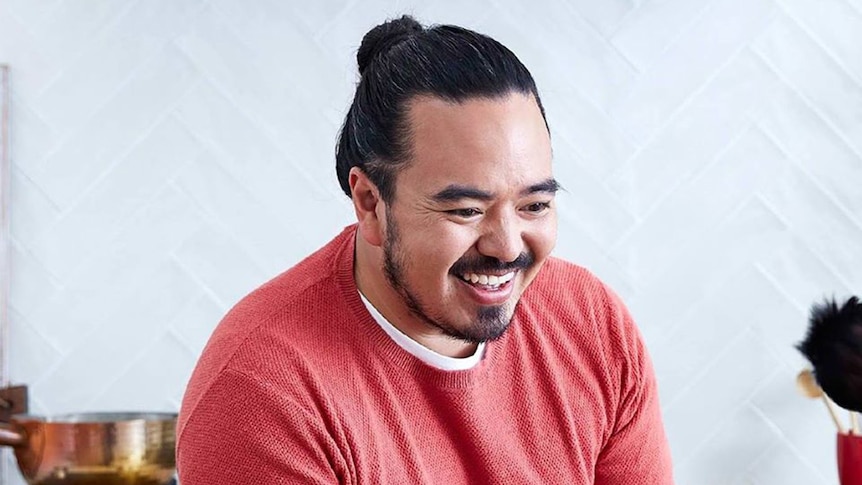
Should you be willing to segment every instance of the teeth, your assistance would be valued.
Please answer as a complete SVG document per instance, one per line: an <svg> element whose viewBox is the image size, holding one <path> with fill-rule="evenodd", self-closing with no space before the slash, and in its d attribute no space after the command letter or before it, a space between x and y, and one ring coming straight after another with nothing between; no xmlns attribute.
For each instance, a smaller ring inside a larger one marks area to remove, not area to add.
<svg viewBox="0 0 862 485"><path fill-rule="evenodd" d="M462 275L463 279L474 284L478 284L490 286L498 286L506 283L512 280L515 276L515 272L511 272L501 276L491 275L481 275L473 273L470 273Z"/></svg>

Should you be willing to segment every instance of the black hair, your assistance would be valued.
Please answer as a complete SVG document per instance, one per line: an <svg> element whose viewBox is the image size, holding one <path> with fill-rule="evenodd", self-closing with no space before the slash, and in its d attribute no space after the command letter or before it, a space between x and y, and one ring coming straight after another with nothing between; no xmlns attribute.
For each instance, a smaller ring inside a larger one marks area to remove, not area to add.
<svg viewBox="0 0 862 485"><path fill-rule="evenodd" d="M848 410L862 411L862 305L858 297L852 296L840 307L834 299L825 301L822 305L813 305L807 334L797 347L812 364L816 380L826 394L840 406Z"/></svg>
<svg viewBox="0 0 862 485"><path fill-rule="evenodd" d="M425 28L412 17L406 15L376 26L364 36L357 55L360 78L355 95L340 132L336 150L336 170L339 182L345 194L351 198L348 176L352 166L360 167L377 187L384 201L391 202L394 197L394 181L398 170L405 167L410 157L410 130L407 119L408 103L418 96L429 95L457 103L473 98L501 98L511 93L532 94L548 126L535 83L529 71L509 49L490 37L454 25L438 25Z"/></svg>

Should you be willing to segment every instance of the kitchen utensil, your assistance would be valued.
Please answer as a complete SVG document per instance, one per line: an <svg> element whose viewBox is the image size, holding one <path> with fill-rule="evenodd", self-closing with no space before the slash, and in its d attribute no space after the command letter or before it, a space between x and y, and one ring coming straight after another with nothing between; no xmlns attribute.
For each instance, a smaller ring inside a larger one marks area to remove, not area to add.
<svg viewBox="0 0 862 485"><path fill-rule="evenodd" d="M50 417L16 415L7 423L0 423L0 444L14 448L20 471L30 485L168 485L175 474L175 431L177 414L168 413L82 413Z"/></svg>
<svg viewBox="0 0 862 485"><path fill-rule="evenodd" d="M810 362L818 384L834 403L844 409L852 411L862 411L862 349L862 300L856 296L851 296L842 304L834 298L825 300L822 304L812 305L806 337L796 347Z"/></svg>
<svg viewBox="0 0 862 485"><path fill-rule="evenodd" d="M810 398L821 398L826 405L828 411L839 432L843 434L846 432L840 421L832 403L828 396L826 395L816 381L813 374L808 368L799 372L797 379L797 385L802 394Z"/></svg>

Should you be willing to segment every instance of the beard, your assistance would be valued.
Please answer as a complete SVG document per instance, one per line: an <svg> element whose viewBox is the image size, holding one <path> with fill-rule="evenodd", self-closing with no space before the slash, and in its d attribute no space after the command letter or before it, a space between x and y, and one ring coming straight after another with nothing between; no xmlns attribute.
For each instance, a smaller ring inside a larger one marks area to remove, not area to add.
<svg viewBox="0 0 862 485"><path fill-rule="evenodd" d="M496 340L502 337L510 324L514 311L508 304L479 307L472 322L465 325L457 325L438 312L431 309L410 286L405 277L406 269L410 264L404 252L400 250L398 229L391 213L387 212L386 218L387 224L386 237L383 245L384 261L384 272L388 281L400 296L411 313L427 324L438 329L445 335L451 338L471 343L482 343ZM534 263L534 257L528 253L523 253L512 262L503 262L498 259L484 256L460 259L450 269L449 274L460 279L460 274L471 272L480 274L492 271L526 269Z"/></svg>

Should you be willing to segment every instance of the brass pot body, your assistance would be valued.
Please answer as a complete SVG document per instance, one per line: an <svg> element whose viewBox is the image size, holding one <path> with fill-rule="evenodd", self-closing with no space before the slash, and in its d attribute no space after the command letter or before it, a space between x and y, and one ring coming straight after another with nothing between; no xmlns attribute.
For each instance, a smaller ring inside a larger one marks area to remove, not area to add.
<svg viewBox="0 0 862 485"><path fill-rule="evenodd" d="M175 472L175 434L177 415L169 413L81 413L46 418L22 415L12 416L10 423L0 423L0 445L13 446L21 473L30 485L164 485L170 483Z"/></svg>

